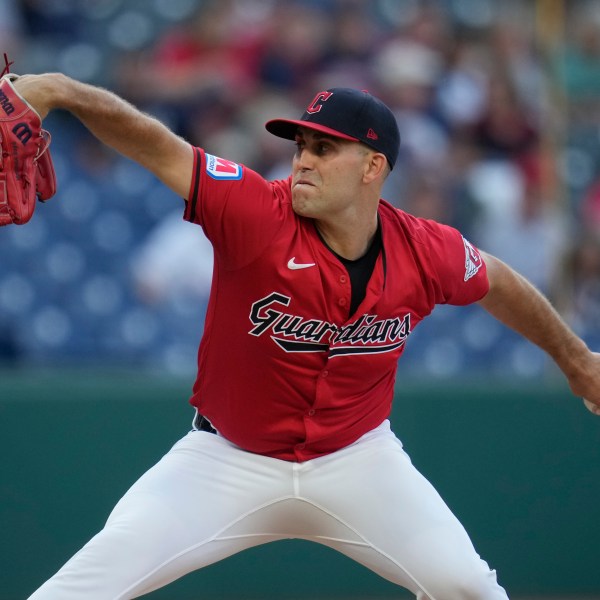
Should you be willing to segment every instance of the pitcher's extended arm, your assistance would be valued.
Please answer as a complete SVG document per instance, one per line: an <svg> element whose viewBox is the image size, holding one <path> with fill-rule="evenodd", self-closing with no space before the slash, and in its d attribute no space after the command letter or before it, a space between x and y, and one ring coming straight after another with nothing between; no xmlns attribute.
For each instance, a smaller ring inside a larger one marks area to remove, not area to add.
<svg viewBox="0 0 600 600"><path fill-rule="evenodd" d="M110 91L74 80L60 73L50 73L38 75L24 75L15 80L15 87L43 118L53 109L61 109L71 112L97 138L103 143L148 169L177 194L182 197L187 197L193 168L193 152L190 144L176 135L156 119L142 112L123 99Z"/></svg>

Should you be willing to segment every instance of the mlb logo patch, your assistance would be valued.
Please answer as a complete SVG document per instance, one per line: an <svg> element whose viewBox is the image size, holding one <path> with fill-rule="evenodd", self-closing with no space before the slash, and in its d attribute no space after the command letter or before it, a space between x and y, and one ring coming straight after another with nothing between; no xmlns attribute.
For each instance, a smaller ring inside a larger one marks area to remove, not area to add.
<svg viewBox="0 0 600 600"><path fill-rule="evenodd" d="M243 171L242 166L232 161L225 159L206 153L205 152L206 166L206 171L209 176L217 180L241 180Z"/></svg>

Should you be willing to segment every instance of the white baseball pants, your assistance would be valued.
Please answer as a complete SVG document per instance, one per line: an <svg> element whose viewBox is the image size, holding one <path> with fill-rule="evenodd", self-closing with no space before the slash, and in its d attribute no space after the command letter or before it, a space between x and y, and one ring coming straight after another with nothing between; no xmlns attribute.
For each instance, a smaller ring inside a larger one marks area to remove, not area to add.
<svg viewBox="0 0 600 600"><path fill-rule="evenodd" d="M386 421L353 444L333 454L298 464L244 452L217 434L192 430L132 486L114 508L104 528L57 573L31 596L30 600L122 600L135 598L163 586L188 573L250 547L278 540L292 538L310 540L334 548L389 580L412 591L419 600L507 600L506 592L498 585L495 574L477 554L465 530L428 481L416 470Z"/></svg>

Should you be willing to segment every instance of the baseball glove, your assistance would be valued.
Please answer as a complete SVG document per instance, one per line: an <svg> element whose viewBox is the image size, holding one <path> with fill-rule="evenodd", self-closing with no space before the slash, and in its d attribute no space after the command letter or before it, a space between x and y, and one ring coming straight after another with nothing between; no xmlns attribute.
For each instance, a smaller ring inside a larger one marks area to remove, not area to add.
<svg viewBox="0 0 600 600"><path fill-rule="evenodd" d="M49 150L50 134L42 128L40 116L15 89L13 82L19 76L9 73L0 77L0 226L11 224L23 224L29 221L34 212L36 200L45 201L56 193L56 177Z"/></svg>

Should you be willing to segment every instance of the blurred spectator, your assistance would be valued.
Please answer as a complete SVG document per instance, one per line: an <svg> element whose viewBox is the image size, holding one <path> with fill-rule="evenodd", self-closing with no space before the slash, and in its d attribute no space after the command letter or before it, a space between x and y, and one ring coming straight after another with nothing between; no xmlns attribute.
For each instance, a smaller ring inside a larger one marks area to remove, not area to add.
<svg viewBox="0 0 600 600"><path fill-rule="evenodd" d="M597 179L592 185L588 191L584 194L579 211L581 220L585 224L587 229L600 235L600 179Z"/></svg>
<svg viewBox="0 0 600 600"><path fill-rule="evenodd" d="M411 197L427 177L427 173L433 174L440 171L446 159L450 133L436 102L436 92L445 61L442 51L446 41L446 31L439 24L439 15L437 11L424 5L416 8L411 16L397 25L375 50L373 61L374 93L379 94L394 112L400 129L401 143L399 159L384 187L384 197L396 206L406 209L411 202Z"/></svg>
<svg viewBox="0 0 600 600"><path fill-rule="evenodd" d="M525 106L520 100L513 83L506 75L498 73L489 80L486 106L480 119L474 124L473 131L474 141L481 149L487 158L509 159L517 162L539 151L539 136L536 127Z"/></svg>
<svg viewBox="0 0 600 600"><path fill-rule="evenodd" d="M317 3L292 1L290 2L277 2L268 23L265 39L264 51L260 64L260 79L263 85L271 86L293 94L314 87L314 77L318 70L324 66L329 41L332 37L333 24L325 9L317 7Z"/></svg>
<svg viewBox="0 0 600 600"><path fill-rule="evenodd" d="M600 343L600 232L584 231L566 255L561 286L560 307L572 326L585 338L589 339L593 338L595 343Z"/></svg>
<svg viewBox="0 0 600 600"><path fill-rule="evenodd" d="M544 80L541 61L536 48L536 42L531 24L520 20L509 20L505 19L495 24L491 29L488 39L490 59L490 69L496 71L500 68L511 83L512 91L517 103L522 106L524 114L535 129L539 127L538 119L542 110L546 108L547 99L544 93L544 87L548 85Z"/></svg>
<svg viewBox="0 0 600 600"><path fill-rule="evenodd" d="M446 61L444 68L437 81L436 102L444 119L454 131L459 132L472 125L481 119L486 106L487 99L488 70L482 59L483 50L481 41L456 36L444 57Z"/></svg>
<svg viewBox="0 0 600 600"><path fill-rule="evenodd" d="M430 219L445 223L450 223L452 207L447 197L444 182L432 174L413 174L405 191L405 198L403 204L405 210L411 214L423 218Z"/></svg>
<svg viewBox="0 0 600 600"><path fill-rule="evenodd" d="M569 101L582 102L597 99L600 95L600 25L597 12L588 6L588 9L576 14L573 26L573 35L567 40L563 51L561 63L561 72L564 88L569 97Z"/></svg>
<svg viewBox="0 0 600 600"><path fill-rule="evenodd" d="M374 83L371 69L365 69L365 65L370 61L380 41L382 33L380 28L369 14L370 4L360 1L338 3L332 17L332 25L329 38L326 45L323 63L315 75L314 87L318 89L326 89L330 87L352 87L362 89L372 89Z"/></svg>
<svg viewBox="0 0 600 600"><path fill-rule="evenodd" d="M434 112L434 87L440 72L440 57L433 51L415 42L404 40L395 40L383 48L375 60L375 71L382 94L395 113L401 133L402 143L400 154L400 162L419 168L437 169L443 161L448 147L448 133Z"/></svg>
<svg viewBox="0 0 600 600"><path fill-rule="evenodd" d="M557 206L543 201L536 188L529 186L523 173L514 162L507 160L489 160L476 163L469 172L468 181L470 195L478 205L477 217L473 229L473 242L506 262L521 273L545 293L549 293L554 278L557 261L564 249L566 234L566 221Z"/></svg>
<svg viewBox="0 0 600 600"><path fill-rule="evenodd" d="M272 179L286 178L291 173L291 162L295 147L292 142L269 134L263 125L276 114L289 118L297 118L305 108L296 104L287 96L267 88L258 93L240 108L235 126L231 126L244 139L245 143L237 145L237 149L231 146L226 148L218 144L218 139L210 138L205 143L206 147L214 149L215 153L221 156L227 156L234 161L243 163L261 173L269 173ZM240 147L248 150L245 156L241 156Z"/></svg>
<svg viewBox="0 0 600 600"><path fill-rule="evenodd" d="M260 59L261 39L257 30L241 28L236 20L235 2L228 0L211 1L200 3L194 18L166 29L150 49L126 55L119 68L119 83L122 93L134 102L160 114L165 114L172 127L186 137L192 137L187 125L196 113L200 113L205 126L215 128L234 119L234 112L252 91L256 82Z"/></svg>
<svg viewBox="0 0 600 600"><path fill-rule="evenodd" d="M171 212L150 233L131 257L131 271L137 293L141 300L149 304L167 304L176 302L182 297L187 297L208 300L212 276L213 258L212 247L200 229L182 221L183 208Z"/></svg>
<svg viewBox="0 0 600 600"><path fill-rule="evenodd" d="M448 205L448 223L461 231L466 237L474 242L478 239L476 228L480 218L482 207L475 197L470 181L473 170L481 162L481 153L470 137L458 133L451 138L448 152L443 166L438 175L442 178Z"/></svg>

